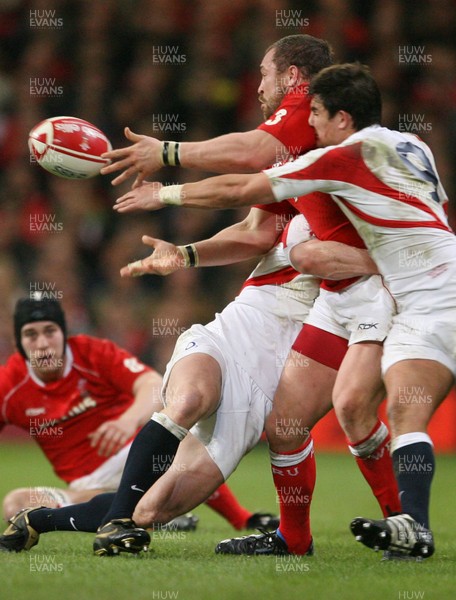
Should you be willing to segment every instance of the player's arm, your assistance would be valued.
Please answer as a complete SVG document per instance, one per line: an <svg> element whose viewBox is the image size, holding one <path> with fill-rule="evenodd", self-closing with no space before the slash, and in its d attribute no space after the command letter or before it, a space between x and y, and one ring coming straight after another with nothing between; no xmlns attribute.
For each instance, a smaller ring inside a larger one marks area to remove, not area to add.
<svg viewBox="0 0 456 600"><path fill-rule="evenodd" d="M351 147L337 146L310 151L296 160L260 173L246 174L223 175L181 185L164 186L158 182L146 183L117 199L113 209L119 212L129 212L137 210L157 210L166 205L182 206L192 208L226 209L259 204L268 204L318 191L338 194L346 187L344 180L345 175L350 169L358 166L356 160L346 160L351 158ZM332 176L337 173L337 179L328 179L332 168Z"/></svg>
<svg viewBox="0 0 456 600"><path fill-rule="evenodd" d="M353 247L339 242L310 240L304 243L300 243L292 247L289 253L290 264L299 272L310 274L320 278L339 280L359 276L370 275L379 273L377 266L370 256L367 250Z"/></svg>
<svg viewBox="0 0 456 600"><path fill-rule="evenodd" d="M110 456L119 451L138 429L148 421L154 412L160 412L163 408L160 392L163 378L156 371L148 371L138 376L133 383L132 390L134 401L126 411L118 418L104 422L89 436L93 447L97 447L98 453L103 456Z"/></svg>
<svg viewBox="0 0 456 600"><path fill-rule="evenodd" d="M132 176L137 175L132 188L138 187L145 179L164 166L168 165L224 173L237 172L241 173L256 172L276 162L278 156L286 155L286 147L272 135L259 129L241 133L231 133L202 142L164 142L152 137L136 134L126 127L125 136L133 143L129 147L113 150L104 154L103 158L108 158L114 162L100 170L103 175L124 171L111 182L115 185L122 183Z"/></svg>
<svg viewBox="0 0 456 600"><path fill-rule="evenodd" d="M235 208L276 202L269 179L264 173L250 174L222 175L187 184L164 186L158 182L146 183L128 192L117 200L113 208L120 213L142 210L158 210L167 205L173 205L191 208L214 209ZM294 197L291 195L281 198Z"/></svg>
<svg viewBox="0 0 456 600"><path fill-rule="evenodd" d="M143 243L152 248L153 252L150 256L129 264L121 269L121 276L137 276L147 274L152 274L165 276L179 269L194 266L218 266L236 263L262 255L268 251L274 245L286 219L281 218L275 213L253 207L244 220L224 229L208 239L196 242L187 246L176 246L168 242L146 236L142 238Z"/></svg>

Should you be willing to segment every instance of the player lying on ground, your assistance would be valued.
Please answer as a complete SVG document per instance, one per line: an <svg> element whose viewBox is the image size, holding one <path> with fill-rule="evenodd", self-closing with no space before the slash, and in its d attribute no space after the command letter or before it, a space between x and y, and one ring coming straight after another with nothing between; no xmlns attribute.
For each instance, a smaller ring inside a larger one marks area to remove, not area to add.
<svg viewBox="0 0 456 600"><path fill-rule="evenodd" d="M329 201L337 203L359 231L380 270L398 307L384 350L382 365L393 437L392 452L402 504L402 514L377 521L359 518L352 521L352 529L358 540L375 549L384 549L408 557L428 558L434 551L434 540L429 524L429 499L434 467L432 442L427 432L428 422L453 385L456 371L456 239L448 224L443 206L447 200L429 148L415 136L380 127L381 100L378 88L366 69L358 65L346 64L324 69L311 83L310 91L314 94L310 124L315 128L320 149L309 153L292 163L254 175L228 175L162 190L158 184L143 185L119 199L119 205L135 203L141 196L149 209L160 208L169 203L191 207L218 208L250 205L259 202L273 203L297 195L320 191L329 193ZM404 468L408 464L425 464L427 469L418 471ZM427 401L418 403L413 400L418 395Z"/></svg>
<svg viewBox="0 0 456 600"><path fill-rule="evenodd" d="M214 322L205 327L195 326L180 338L165 377L165 394L167 407L147 424L134 441L136 452L129 456L126 471L129 479L120 484L126 491L120 499L124 504L127 495L129 516L122 516L101 529L94 544L98 554L111 554L120 550L137 551L150 541L147 532L134 526L130 518L139 500L135 516L145 525L154 522L164 522L200 503L233 471L242 457L260 438L284 359L318 290L318 284L314 278L299 274L289 267L283 253L283 244L290 240L309 239L309 230L302 216L286 228L284 240L268 253L248 280L240 296L223 311ZM37 541L38 533L57 530L95 531L112 500L111 496L104 494L83 505L54 510L40 509L22 512L12 523L0 540L0 547L6 550L30 549ZM350 255L349 273L376 269L363 251L352 251ZM275 214L255 209L252 214L259 213L267 222L262 231L269 231L268 240L275 240L278 222ZM188 437L180 444L178 439L197 421L197 426L191 430L195 437L200 437L205 447ZM329 243L332 260L330 268L334 272L334 260L340 265L340 255L335 259L334 244ZM173 257L182 256L173 245L166 245L172 248ZM203 256L205 242L197 244ZM215 241L215 246L221 249L220 238ZM250 256L252 247L243 244ZM214 242L208 239L209 248L214 247ZM113 504L113 510L117 512L118 502ZM228 237L234 233L231 227Z"/></svg>
<svg viewBox="0 0 456 600"><path fill-rule="evenodd" d="M161 395L162 377L158 373L112 342L85 335L67 336L65 315L59 302L54 299L23 298L17 302L14 315L15 342L18 350L0 370L1 426L13 424L27 431L38 443L58 476L68 484L68 488L43 487L14 489L3 500L4 519L8 519L25 507L41 506L58 507L86 501L103 492L112 492L117 489L131 442L136 432L150 419L150 415L163 408ZM236 529L253 529L274 522L272 516L249 511L240 505L227 486L223 485L208 502L209 506L230 521ZM176 528L194 529L198 518L190 515L184 515L171 525Z"/></svg>

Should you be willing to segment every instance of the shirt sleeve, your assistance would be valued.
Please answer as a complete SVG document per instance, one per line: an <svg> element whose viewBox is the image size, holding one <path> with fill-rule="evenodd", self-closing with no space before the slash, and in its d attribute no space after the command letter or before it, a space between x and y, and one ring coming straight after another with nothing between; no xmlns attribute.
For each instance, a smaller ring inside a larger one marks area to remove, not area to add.
<svg viewBox="0 0 456 600"><path fill-rule="evenodd" d="M91 338L92 351L91 353L96 361L96 366L103 376L105 376L113 387L122 392L131 393L135 380L144 373L154 370L142 362L132 354L121 348L109 340L103 339Z"/></svg>
<svg viewBox="0 0 456 600"><path fill-rule="evenodd" d="M338 193L350 177L351 170L356 166L356 161L352 160L350 148L337 146L314 150L292 162L263 171L269 179L273 193L278 203L287 198L299 197L317 191L329 193Z"/></svg>

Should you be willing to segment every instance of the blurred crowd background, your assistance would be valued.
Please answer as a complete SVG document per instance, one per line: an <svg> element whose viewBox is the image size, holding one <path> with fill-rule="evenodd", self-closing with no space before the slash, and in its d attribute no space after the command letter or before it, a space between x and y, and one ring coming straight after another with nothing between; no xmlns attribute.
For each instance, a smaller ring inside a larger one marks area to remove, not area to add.
<svg viewBox="0 0 456 600"><path fill-rule="evenodd" d="M113 189L108 178L99 177L83 182L68 181L46 173L30 159L27 144L28 131L46 116L73 115L93 122L107 134L115 148L126 145L122 130L127 125L137 132L172 141L201 140L228 132L252 129L260 123L261 115L258 104L259 64L267 46L280 37L302 32L329 40L339 61L359 60L370 65L384 97L384 125L414 132L430 144L436 157L438 168L450 199L455 193L456 131L456 0L135 0L0 0L0 300L0 363L4 363L13 349L11 315L16 298L38 290L62 300L71 333L83 332L110 338L163 371L178 334L195 322L206 322L235 296L253 264L243 264L231 268L187 270L169 277L120 278L119 268L149 253L140 240L145 233L181 244L203 239L244 216L244 211L195 211L169 208L149 215L115 215L112 204L131 184ZM169 183L197 180L209 174L168 168L158 173L157 179Z"/></svg>

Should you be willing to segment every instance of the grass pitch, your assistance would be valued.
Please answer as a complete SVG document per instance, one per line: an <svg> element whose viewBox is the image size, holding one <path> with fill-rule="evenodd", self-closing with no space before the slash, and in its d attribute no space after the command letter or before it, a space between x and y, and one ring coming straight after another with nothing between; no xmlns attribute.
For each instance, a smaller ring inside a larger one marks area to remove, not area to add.
<svg viewBox="0 0 456 600"><path fill-rule="evenodd" d="M172 600L242 600L246 599L313 600L453 600L456 596L456 513L454 475L456 468L456 456L439 455L433 489L431 522L436 539L437 554L423 563L400 563L380 562L381 556L356 543L347 527L353 516L379 516L379 510L351 457L347 455L321 454L317 456L318 475L312 517L316 553L315 557L235 557L214 555L214 547L218 541L236 534L229 524L205 506L196 509L201 521L196 532L158 532L153 534L152 552L142 556L123 555L111 558L92 556L92 533L52 533L43 535L38 545L30 551L17 554L0 553L0 600ZM277 512L278 507L270 475L266 447L261 445L245 458L229 482L242 503L253 510ZM37 447L30 445L0 445L1 467L0 493L2 497L10 488L30 485L59 485Z"/></svg>

